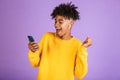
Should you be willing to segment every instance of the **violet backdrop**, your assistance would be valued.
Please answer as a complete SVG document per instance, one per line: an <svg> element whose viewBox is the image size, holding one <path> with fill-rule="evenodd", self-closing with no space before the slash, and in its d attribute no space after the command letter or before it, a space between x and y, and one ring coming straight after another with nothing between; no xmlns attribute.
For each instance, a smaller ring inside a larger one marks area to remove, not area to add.
<svg viewBox="0 0 120 80"><path fill-rule="evenodd" d="M56 6L61 3L66 2L71 2L68 0L0 0L0 80L35 80L35 79L37 75L37 68L33 68L29 62L27 52L28 54L28 48L27 46L28 42L27 35L33 35L35 39L38 43L44 33L50 31L55 31L54 28L54 20L52 20L50 15L55 6ZM89 67L89 71L87 75L84 79L85 80L120 80L120 27L120 0L71 0L77 7L78 5L78 9L80 12L81 20L75 22L74 26L73 27L72 34L76 37L84 41L87 36L91 37L93 41L93 45L88 49L89 55L88 59Z"/></svg>

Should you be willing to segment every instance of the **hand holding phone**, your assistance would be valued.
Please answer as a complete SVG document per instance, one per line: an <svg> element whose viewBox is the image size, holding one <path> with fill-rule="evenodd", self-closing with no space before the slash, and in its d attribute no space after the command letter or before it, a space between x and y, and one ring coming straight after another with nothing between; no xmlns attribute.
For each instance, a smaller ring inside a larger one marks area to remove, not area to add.
<svg viewBox="0 0 120 80"><path fill-rule="evenodd" d="M39 49L39 45L37 44L32 36L28 36L29 41L28 46L29 49L33 52L37 51Z"/></svg>

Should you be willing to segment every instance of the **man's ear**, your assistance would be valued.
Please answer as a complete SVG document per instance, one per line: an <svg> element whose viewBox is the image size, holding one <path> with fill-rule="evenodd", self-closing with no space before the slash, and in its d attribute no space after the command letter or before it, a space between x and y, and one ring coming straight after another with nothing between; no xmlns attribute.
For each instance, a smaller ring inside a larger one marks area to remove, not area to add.
<svg viewBox="0 0 120 80"><path fill-rule="evenodd" d="M74 20L72 18L69 23L69 29L71 29L74 23Z"/></svg>
<svg viewBox="0 0 120 80"><path fill-rule="evenodd" d="M72 19L71 21L71 25L73 25L74 24L74 20Z"/></svg>

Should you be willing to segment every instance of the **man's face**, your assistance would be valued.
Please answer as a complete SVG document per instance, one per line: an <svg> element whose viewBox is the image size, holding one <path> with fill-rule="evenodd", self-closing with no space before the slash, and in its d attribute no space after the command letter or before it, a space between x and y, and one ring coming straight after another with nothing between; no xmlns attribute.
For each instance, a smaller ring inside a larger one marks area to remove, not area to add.
<svg viewBox="0 0 120 80"><path fill-rule="evenodd" d="M54 26L55 24L56 34L60 37L62 37L69 33L70 33L70 32L72 25L73 20L72 19L68 19L62 16L58 15L55 17L55 22Z"/></svg>

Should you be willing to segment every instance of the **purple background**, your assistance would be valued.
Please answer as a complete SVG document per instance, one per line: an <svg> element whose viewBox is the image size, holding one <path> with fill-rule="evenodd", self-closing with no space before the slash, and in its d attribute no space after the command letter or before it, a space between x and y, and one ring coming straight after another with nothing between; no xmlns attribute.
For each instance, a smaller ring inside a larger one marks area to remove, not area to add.
<svg viewBox="0 0 120 80"><path fill-rule="evenodd" d="M62 2L69 2L69 0L38 0L0 0L0 80L35 80L35 79L37 75L37 68L32 68L32 67L28 59L27 52L28 54L28 48L27 46L28 42L27 35L33 35L36 41L39 42L40 39L43 34L48 31L54 31L54 20L52 20L50 15L55 6L56 6ZM86 80L120 80L120 27L120 0L71 0L75 5L79 7L80 14L81 16L81 20L77 21L76 22L73 27L72 34L77 37L83 41L87 36L91 37L93 41L93 45L88 49L89 55L88 59L89 65L89 70L88 75L83 79Z"/></svg>

